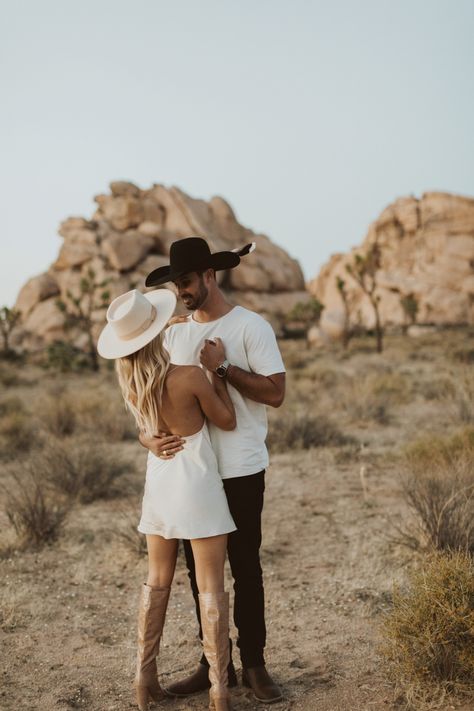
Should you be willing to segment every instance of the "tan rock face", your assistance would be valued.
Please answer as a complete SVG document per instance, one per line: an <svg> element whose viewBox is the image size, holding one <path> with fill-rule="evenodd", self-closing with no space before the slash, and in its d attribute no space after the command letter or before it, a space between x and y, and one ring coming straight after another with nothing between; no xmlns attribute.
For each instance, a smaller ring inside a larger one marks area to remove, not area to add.
<svg viewBox="0 0 474 711"><path fill-rule="evenodd" d="M399 199L383 211L380 216L369 228L367 236L361 246L346 254L334 254L309 286L309 290L325 304L320 326L328 332L335 333L343 322L343 309L341 297L335 284L338 276L345 280L351 303L352 320L368 327L374 327L373 312L368 300L346 271L345 265L352 262L356 253L364 254L375 241L379 245L381 252L381 266L377 276L381 315L385 325L400 325L406 322L400 298L411 294L416 298L419 308L417 319L418 323L449 324L474 323L474 199L443 193L426 193L419 199L412 197Z"/></svg>
<svg viewBox="0 0 474 711"><path fill-rule="evenodd" d="M32 278L24 285L20 291L16 301L15 308L21 312L25 318L37 304L52 296L59 294L59 286L57 281L50 273L45 273Z"/></svg>
<svg viewBox="0 0 474 711"><path fill-rule="evenodd" d="M222 197L214 197L208 202L190 197L178 188L153 185L150 189L142 190L132 183L117 180L110 185L111 193L95 196L97 208L91 220L80 217L70 217L61 224L59 231L64 240L57 259L46 273L27 282L19 294L16 306L28 315L18 341L25 349L65 336L61 326L63 317L55 305L56 295L67 301L67 290L76 296L80 294L81 282L92 269L97 283L107 281L106 286L98 288L97 294L110 291L110 300L132 288L145 289L145 277L155 268L169 264L169 250L173 241L190 236L201 236L207 240L212 252L235 249L255 240L257 250L245 257L236 269L217 273L218 281L231 300L261 313L278 328L284 315L299 301L308 299L301 268L284 250L273 244L265 235L257 234L239 224L230 205ZM95 309L94 314L97 335L105 323L105 309Z"/></svg>

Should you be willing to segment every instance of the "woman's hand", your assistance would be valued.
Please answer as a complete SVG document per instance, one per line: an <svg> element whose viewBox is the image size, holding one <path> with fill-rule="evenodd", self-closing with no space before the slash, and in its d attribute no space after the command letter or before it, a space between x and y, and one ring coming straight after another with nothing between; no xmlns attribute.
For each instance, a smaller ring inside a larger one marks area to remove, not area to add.
<svg viewBox="0 0 474 711"><path fill-rule="evenodd" d="M174 457L176 453L182 450L186 440L177 435L174 435L163 432L159 432L157 436L148 437L142 433L140 433L139 438L140 443L157 457L164 459L170 459Z"/></svg>

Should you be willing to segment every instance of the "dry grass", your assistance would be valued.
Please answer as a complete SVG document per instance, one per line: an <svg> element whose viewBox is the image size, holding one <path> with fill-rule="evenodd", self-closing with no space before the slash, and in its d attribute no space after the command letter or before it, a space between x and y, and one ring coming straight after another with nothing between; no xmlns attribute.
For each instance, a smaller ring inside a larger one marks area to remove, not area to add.
<svg viewBox="0 0 474 711"><path fill-rule="evenodd" d="M41 400L39 407L39 419L48 432L57 437L67 436L77 433L93 433L96 437L100 437L107 441L120 441L138 436L133 428L133 423L126 411L122 401L117 395L101 391L72 392L63 388L55 390Z"/></svg>
<svg viewBox="0 0 474 711"><path fill-rule="evenodd" d="M5 460L11 460L20 457L29 451L32 447L34 443L34 433L35 429L30 417L26 411L21 400L17 397L10 397L0 402L0 444L1 458Z"/></svg>
<svg viewBox="0 0 474 711"><path fill-rule="evenodd" d="M383 641L382 652L388 662L391 677L405 699L406 707L412 709L432 708L445 701L447 695L454 693L464 695L474 701L474 564L471 558L460 552L448 554L434 554L425 561L419 571L412 573L408 590L394 589L392 611L385 617L382 627Z"/></svg>
<svg viewBox="0 0 474 711"><path fill-rule="evenodd" d="M41 478L34 463L30 462L23 466L21 476L18 472L12 474L15 486L9 488L5 506L5 512L17 535L21 546L37 548L57 540L64 525L72 504L71 500L66 497L59 496L57 491L46 481Z"/></svg>
<svg viewBox="0 0 474 711"><path fill-rule="evenodd" d="M100 441L79 438L62 443L59 439L50 441L41 454L36 459L36 470L59 491L71 498L77 498L80 503L88 504L98 499L111 499L124 492L120 481L130 468L129 464Z"/></svg>
<svg viewBox="0 0 474 711"><path fill-rule="evenodd" d="M117 537L125 546L129 550L140 558L147 554L146 536L137 530L137 523L140 517L139 511L136 506L123 507L118 510L119 518L114 532Z"/></svg>
<svg viewBox="0 0 474 711"><path fill-rule="evenodd" d="M474 555L474 428L467 428L449 437L434 437L421 439L406 449L406 469L402 478L402 492L414 516L414 523L402 532L402 539L414 547L427 546L440 550L461 550Z"/></svg>
<svg viewBox="0 0 474 711"><path fill-rule="evenodd" d="M272 452L283 452L293 449L308 449L313 447L330 446L339 446L349 444L353 439L342 433L330 420L323 416L293 415L288 415L273 421L267 439L267 445Z"/></svg>
<svg viewBox="0 0 474 711"><path fill-rule="evenodd" d="M448 405L455 419L462 423L469 424L474 423L474 371L470 367L465 367L452 375L452 389L446 399Z"/></svg>

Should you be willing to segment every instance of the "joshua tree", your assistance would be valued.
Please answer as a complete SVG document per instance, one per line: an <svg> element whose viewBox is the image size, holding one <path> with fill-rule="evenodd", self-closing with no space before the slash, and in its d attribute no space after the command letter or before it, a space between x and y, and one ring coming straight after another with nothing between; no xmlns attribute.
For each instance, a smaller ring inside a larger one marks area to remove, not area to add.
<svg viewBox="0 0 474 711"><path fill-rule="evenodd" d="M373 243L365 256L356 253L353 264L346 265L346 270L354 279L369 299L374 311L375 321L375 330L377 345L377 351L380 353L383 349L383 328L380 316L379 308L380 296L376 293L377 287L377 271L380 267L381 261L381 253L378 244Z"/></svg>
<svg viewBox="0 0 474 711"><path fill-rule="evenodd" d="M69 289L66 293L66 299L56 299L57 308L64 314L64 326L66 331L78 330L86 334L88 343L87 352L90 362L91 368L97 372L99 365L93 333L93 320L92 315L95 310L106 307L110 297L110 292L106 290L99 292L107 286L108 280L98 282L95 278L95 272L90 268L86 276L81 279L79 287L79 295L75 296Z"/></svg>
<svg viewBox="0 0 474 711"><path fill-rule="evenodd" d="M346 284L345 280L338 276L336 278L336 285L343 301L344 313L342 344L345 350L348 346L349 342L352 335L350 323L350 311L349 296L346 288Z"/></svg>
<svg viewBox="0 0 474 711"><path fill-rule="evenodd" d="M324 306L317 298L312 298L306 302L297 302L286 317L286 322L298 322L302 324L306 332L312 325L316 325L319 322Z"/></svg>
<svg viewBox="0 0 474 711"><path fill-rule="evenodd" d="M7 358L11 357L14 352L10 347L10 336L15 327L19 322L21 315L20 311L4 306L0 310L0 330L3 341L3 347L1 353L2 357Z"/></svg>
<svg viewBox="0 0 474 711"><path fill-rule="evenodd" d="M402 330L406 333L409 325L414 325L416 322L419 306L418 302L414 294L410 293L400 298L400 303L402 307L405 317L405 323Z"/></svg>

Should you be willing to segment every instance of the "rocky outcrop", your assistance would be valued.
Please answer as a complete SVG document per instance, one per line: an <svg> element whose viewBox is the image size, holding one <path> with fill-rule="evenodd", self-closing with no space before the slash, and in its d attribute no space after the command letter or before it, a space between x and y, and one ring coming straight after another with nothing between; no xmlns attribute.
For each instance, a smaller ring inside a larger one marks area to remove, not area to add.
<svg viewBox="0 0 474 711"><path fill-rule="evenodd" d="M365 254L375 242L380 247L381 263L377 275L382 320L387 326L404 324L406 319L400 299L411 294L418 304L417 322L423 324L462 324L474 322L474 199L440 192L428 192L419 199L412 197L400 198L386 208L370 227L362 245L346 254L333 255L308 287L311 293L325 304L320 325L321 329L333 337L341 333L344 316L342 301L336 282L338 276L345 280L349 298L352 321L369 328L374 326L373 311L367 298L346 271L346 265L352 263L356 254Z"/></svg>
<svg viewBox="0 0 474 711"><path fill-rule="evenodd" d="M167 188L162 185L154 185L145 191L130 182L118 181L110 184L110 194L98 195L95 199L98 208L92 218L70 217L60 225L59 232L63 240L57 259L46 272L29 280L20 291L15 306L22 314L22 326L17 333L17 344L27 348L37 348L63 335L62 316L56 305L57 297L65 298L68 291L75 295L80 294L81 282L92 269L96 281L106 281L110 299L134 287L145 291L145 278L150 271L169 262L169 251L172 241L189 236L202 236L209 242L212 251L233 249L254 240L258 246L236 269L218 273L219 281L231 300L260 312L278 327L283 317L298 301L309 299L300 265L264 235L255 233L239 224L229 204L222 197L214 197L208 202L192 198L176 187ZM97 336L105 322L105 309L99 309L93 314Z"/></svg>

